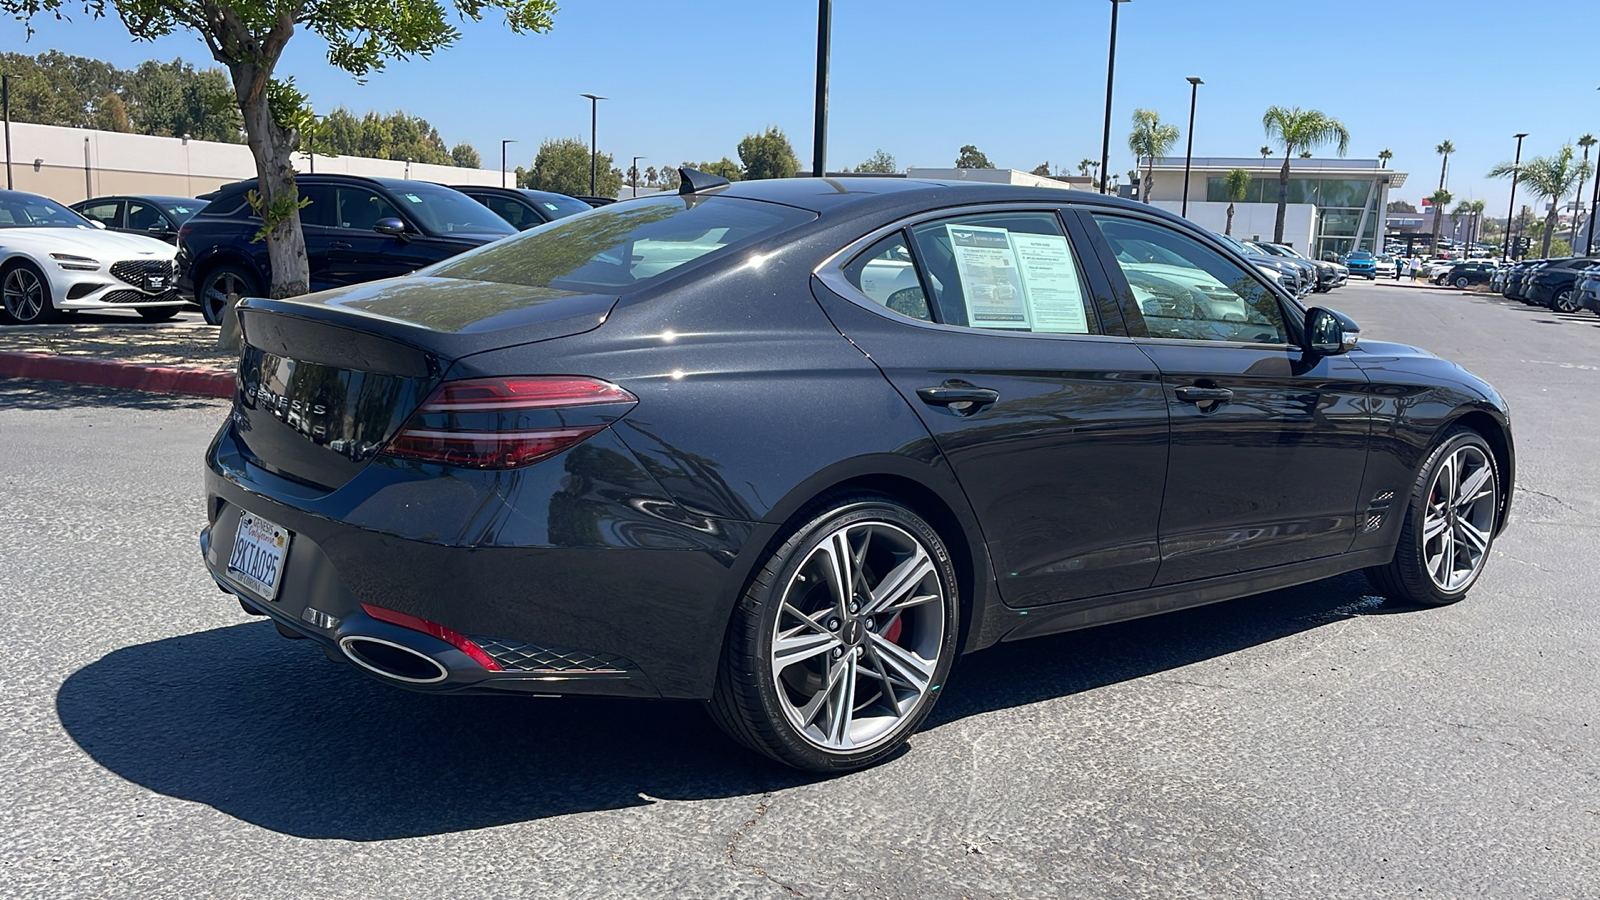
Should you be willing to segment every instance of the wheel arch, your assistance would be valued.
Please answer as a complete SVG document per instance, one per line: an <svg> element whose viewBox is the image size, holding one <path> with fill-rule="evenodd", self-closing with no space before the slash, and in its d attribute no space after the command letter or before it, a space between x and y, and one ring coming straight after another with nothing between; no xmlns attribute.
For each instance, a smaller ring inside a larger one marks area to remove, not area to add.
<svg viewBox="0 0 1600 900"><path fill-rule="evenodd" d="M1469 409L1460 412L1449 420L1439 432L1440 437L1454 427L1466 427L1480 434L1488 444L1494 457L1496 466L1504 479L1499 515L1497 519L1496 534L1502 532L1508 519L1514 490L1515 458L1509 430L1505 422L1483 409Z"/></svg>
<svg viewBox="0 0 1600 900"><path fill-rule="evenodd" d="M198 258L191 267L191 282L197 295L200 288L200 283L215 269L224 265L236 265L244 268L266 291L270 286L270 279L258 264L252 255L230 246L214 247L203 256Z"/></svg>

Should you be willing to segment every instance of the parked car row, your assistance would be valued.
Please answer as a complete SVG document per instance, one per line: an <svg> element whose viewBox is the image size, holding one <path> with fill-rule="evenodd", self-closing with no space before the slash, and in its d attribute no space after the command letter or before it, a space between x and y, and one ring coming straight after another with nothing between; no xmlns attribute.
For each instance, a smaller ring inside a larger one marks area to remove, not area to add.
<svg viewBox="0 0 1600 900"><path fill-rule="evenodd" d="M254 238L262 225L245 198L257 186L254 179L230 184L202 198L155 196L113 196L94 198L65 206L42 196L14 191L0 192L0 279L4 293L0 324L42 324L73 310L132 308L148 319L170 319L189 301L199 305L208 323L218 324L228 301L265 292L272 280L266 245ZM329 174L298 177L303 205L301 212L312 291L398 276L508 235L594 208L602 198L576 198L550 192L467 185L449 186L403 180Z"/></svg>
<svg viewBox="0 0 1600 900"><path fill-rule="evenodd" d="M1587 307L1600 313L1600 302L1592 298L1600 289L1600 257L1569 257L1554 259L1526 260L1495 271L1487 281L1489 287L1507 298L1547 307L1558 312L1571 313Z"/></svg>

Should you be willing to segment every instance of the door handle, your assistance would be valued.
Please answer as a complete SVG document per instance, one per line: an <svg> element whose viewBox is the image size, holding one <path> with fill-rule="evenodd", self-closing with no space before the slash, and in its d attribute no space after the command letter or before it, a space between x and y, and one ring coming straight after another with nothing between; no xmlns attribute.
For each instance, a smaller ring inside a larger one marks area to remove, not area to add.
<svg viewBox="0 0 1600 900"><path fill-rule="evenodd" d="M330 244L330 249L343 250L351 249L353 245L348 242L342 241L336 241Z"/></svg>
<svg viewBox="0 0 1600 900"><path fill-rule="evenodd" d="M1205 403L1222 403L1231 401L1234 393L1229 389L1213 387L1183 386L1176 389L1176 396L1181 401L1198 404Z"/></svg>
<svg viewBox="0 0 1600 900"><path fill-rule="evenodd" d="M997 390L978 387L962 382L948 382L940 386L919 388L916 392L922 401L931 406L943 407L958 415L970 415L998 401L1000 396Z"/></svg>

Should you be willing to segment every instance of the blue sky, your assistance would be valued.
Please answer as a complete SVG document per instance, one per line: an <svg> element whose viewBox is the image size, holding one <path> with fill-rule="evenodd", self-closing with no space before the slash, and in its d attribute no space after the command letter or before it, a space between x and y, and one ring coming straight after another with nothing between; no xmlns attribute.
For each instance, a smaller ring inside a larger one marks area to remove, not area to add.
<svg viewBox="0 0 1600 900"><path fill-rule="evenodd" d="M1202 76L1195 155L1253 155L1264 142L1260 116L1269 104L1318 108L1341 119L1352 133L1350 156L1370 158L1386 146L1396 153L1391 166L1413 173L1398 195L1414 202L1437 187L1440 159L1432 148L1446 137L1456 145L1448 187L1459 196L1506 204L1509 184L1482 176L1514 152L1514 132L1529 132L1524 156L1552 152L1586 132L1600 132L1600 69L1581 42L1530 54L1525 35L1571 35L1576 6L1544 0L1522 0L1513 9L1481 0L1249 4L1227 0L1133 0L1121 7L1111 171L1131 169L1125 138L1134 107L1154 108L1168 121L1187 127L1189 75ZM318 109L403 110L429 119L449 143L470 141L490 166L497 165L500 139L512 138L511 165L530 163L541 138L589 135L588 91L611 97L600 104L600 147L621 159L643 154L642 167L733 155L743 134L775 124L788 134L805 168L810 155L816 5L811 0L703 1L684 6L603 0L571 0L548 35L513 36L495 19L464 27L461 41L430 59L395 63L362 84L326 64L321 43L304 32L293 38L279 73L295 75ZM835 3L829 168L856 164L881 147L905 165L949 166L963 143L975 143L998 166L1023 169L1099 157L1109 5L1105 0L947 2L940 0ZM132 66L149 57L209 63L199 39L183 33L152 44L133 42L117 20L93 21L78 13L70 23L41 19L30 42L17 22L0 24L0 46L27 53L55 49ZM1548 52L1557 61L1535 72L1528 63Z"/></svg>

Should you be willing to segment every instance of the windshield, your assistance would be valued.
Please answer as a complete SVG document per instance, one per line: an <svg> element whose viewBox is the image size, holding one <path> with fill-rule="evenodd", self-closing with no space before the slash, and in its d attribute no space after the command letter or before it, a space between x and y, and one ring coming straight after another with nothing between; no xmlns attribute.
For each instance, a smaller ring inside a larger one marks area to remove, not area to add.
<svg viewBox="0 0 1600 900"><path fill-rule="evenodd" d="M0 227L93 227L89 221L70 209L44 197L20 192L0 191Z"/></svg>
<svg viewBox="0 0 1600 900"><path fill-rule="evenodd" d="M427 275L591 293L614 293L633 288L704 257L713 257L816 219L814 213L785 206L735 198L682 196L676 194L602 207L580 216L560 219L439 264L422 272Z"/></svg>
<svg viewBox="0 0 1600 900"><path fill-rule="evenodd" d="M589 211L592 207L588 203L566 195L539 191L523 191L524 195L536 205L546 212L552 219Z"/></svg>
<svg viewBox="0 0 1600 900"><path fill-rule="evenodd" d="M485 235L511 235L517 233L516 229L486 207L465 195L450 189L414 183L393 191L393 196L429 231L436 234L467 233Z"/></svg>
<svg viewBox="0 0 1600 900"><path fill-rule="evenodd" d="M181 201L164 203L162 207L175 222L180 225L186 222L206 205L206 201L193 200L191 201Z"/></svg>

